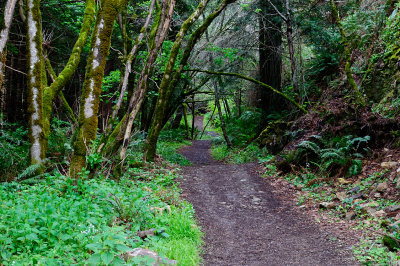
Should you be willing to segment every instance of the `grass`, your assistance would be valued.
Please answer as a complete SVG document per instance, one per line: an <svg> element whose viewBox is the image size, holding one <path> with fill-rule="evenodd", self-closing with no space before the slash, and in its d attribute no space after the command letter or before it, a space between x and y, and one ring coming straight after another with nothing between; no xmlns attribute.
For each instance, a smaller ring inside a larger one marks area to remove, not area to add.
<svg viewBox="0 0 400 266"><path fill-rule="evenodd" d="M202 244L202 233L197 225L193 221L193 209L188 205L186 209L173 213L165 223L169 225L166 232L169 236L168 238L160 239L152 244L154 249L161 254L169 258L173 258L178 261L179 261L180 265L199 265L201 261L201 257L199 255L199 248Z"/></svg>
<svg viewBox="0 0 400 266"><path fill-rule="evenodd" d="M263 158L268 157L265 150L260 148L256 145L249 145L244 148L238 148L228 149L226 145L220 144L214 144L211 149L211 153L212 157L216 160L223 161L234 164L240 164L244 163L253 162Z"/></svg>

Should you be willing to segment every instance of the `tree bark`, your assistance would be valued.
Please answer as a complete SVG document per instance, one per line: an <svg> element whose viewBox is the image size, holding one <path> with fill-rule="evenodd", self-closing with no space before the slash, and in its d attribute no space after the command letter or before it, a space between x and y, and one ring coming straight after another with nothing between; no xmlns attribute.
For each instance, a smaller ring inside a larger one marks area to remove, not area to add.
<svg viewBox="0 0 400 266"><path fill-rule="evenodd" d="M178 51L181 45L182 39L187 30L202 13L208 1L204 0L199 5L196 10L183 24L174 44L173 49L177 50L173 53L171 52L167 67L160 86L159 97L157 103L152 127L147 139L145 154L146 160L153 161L156 153L157 141L163 125L162 121L163 121L171 96L175 88L181 77L182 72L187 63L193 48L202 35L215 18L230 4L236 1L234 0L224 0L206 19L200 27L196 29L189 39L184 51L177 71L173 73L173 67L175 63Z"/></svg>
<svg viewBox="0 0 400 266"><path fill-rule="evenodd" d="M285 23L286 25L286 34L289 53L289 56L291 64L291 68L292 84L294 92L298 93L299 92L296 77L296 64L294 48L293 33L293 24L291 15L290 0L285 0L286 16L281 13L277 7L273 4L272 0L268 0L269 3L275 11L281 18Z"/></svg>
<svg viewBox="0 0 400 266"><path fill-rule="evenodd" d="M60 95L61 90L72 77L76 70L78 66L80 59L81 54L86 43L89 35L94 18L95 8L95 0L86 0L86 5L82 24L79 36L73 48L70 56L66 65L57 77L53 72L53 78L52 82L50 86L44 89L43 102L43 118L44 130L45 148L47 151L47 146L50 133L50 128L51 118L53 111L53 104L55 99L57 95ZM48 66L49 71L53 71L52 70L51 66ZM68 107L67 110L71 110Z"/></svg>
<svg viewBox="0 0 400 266"><path fill-rule="evenodd" d="M351 60L351 55L350 44L348 41L346 34L344 30L338 10L334 0L330 0L330 3L334 18L335 18L337 27L339 28L339 30L342 40L344 47L344 56L346 61L345 70L347 80L354 94L354 98L357 104L361 105L365 105L365 101L363 96L359 88L354 79L353 74L351 68L352 63Z"/></svg>
<svg viewBox="0 0 400 266"><path fill-rule="evenodd" d="M43 73L42 40L41 25L40 0L27 0L26 14L27 30L27 43L28 53L27 57L28 69L28 78L27 82L28 92L29 133L30 145L30 149L29 156L31 165L41 163L45 157L43 124L43 113L42 109L43 103Z"/></svg>
<svg viewBox="0 0 400 266"><path fill-rule="evenodd" d="M282 54L281 55L282 38L282 34L281 30L282 26L282 18L275 12L274 8L263 0L259 0L261 11L259 19L259 55L260 81L270 86L279 91L281 90ZM270 112L282 110L285 105L284 102L270 91L262 87L259 87L258 92L258 100L256 106L262 109L264 116L265 119ZM282 8L282 0L272 0L273 5L280 11ZM275 14L272 16L269 14Z"/></svg>
<svg viewBox="0 0 400 266"><path fill-rule="evenodd" d="M133 123L139 111L148 88L148 80L153 68L153 65L157 57L157 54L161 47L167 35L172 18L173 12L175 5L175 0L170 0L165 2L164 3L164 7L161 16L159 27L157 30L157 33L155 37L155 44L152 48L147 59L146 64L142 72L136 89L131 98L128 109L128 114L129 116L126 124L123 138L123 142L119 156L120 160L124 160L128 146L130 137L132 131Z"/></svg>
<svg viewBox="0 0 400 266"><path fill-rule="evenodd" d="M232 144L226 131L226 126L224 118L222 112L220 102L220 98L219 87L216 82L214 82L215 94L215 103L217 107L219 118L221 123L221 127L223 134L223 136L226 142L228 149L230 149L232 148Z"/></svg>
<svg viewBox="0 0 400 266"><path fill-rule="evenodd" d="M98 111L103 78L104 76L104 70L111 43L111 39L114 23L119 12L128 2L125 0L103 0L97 16L92 38L90 53L88 58L80 105L80 111L78 121L78 126L76 130L76 137L73 145L74 151L70 168L70 176L78 178L78 174L86 164L86 157L88 148L92 141L96 139L98 123Z"/></svg>
<svg viewBox="0 0 400 266"><path fill-rule="evenodd" d="M6 45L8 40L9 31L11 24L17 0L8 0L5 4L4 10L4 14L3 23L0 23L0 88L2 88L2 86L4 79L4 70L6 61L7 53L7 49Z"/></svg>
<svg viewBox="0 0 400 266"><path fill-rule="evenodd" d="M127 59L125 71L120 94L119 98L114 108L111 118L111 122L109 125L109 129L111 129L112 125L112 123L116 118L122 104L126 90L128 86L128 82L130 73L131 73L132 63L136 56L140 48L143 44L143 39L147 30L154 9L155 1L156 0L152 0L149 10L149 13L147 17L144 25L141 30L139 35L136 39L133 47L129 54Z"/></svg>
<svg viewBox="0 0 400 266"><path fill-rule="evenodd" d="M174 129L178 129L183 116L183 110L181 105L177 110L176 113L176 115L173 121L172 120L171 128Z"/></svg>

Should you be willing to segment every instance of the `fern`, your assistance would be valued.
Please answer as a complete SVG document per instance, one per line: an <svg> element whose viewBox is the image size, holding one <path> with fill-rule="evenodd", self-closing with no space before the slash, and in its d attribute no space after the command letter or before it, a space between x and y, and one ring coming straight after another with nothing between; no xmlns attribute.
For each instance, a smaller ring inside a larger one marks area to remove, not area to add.
<svg viewBox="0 0 400 266"><path fill-rule="evenodd" d="M312 161L312 165L317 165L321 171L334 170L333 166L340 168L349 167L348 171L348 175L353 175L357 174L361 171L362 161L359 159L364 158L363 153L367 153L369 151L367 148L363 148L361 152L358 151L361 145L366 143L370 140L370 136L360 137L356 137L349 135L342 137L334 137L330 142L324 141L322 137L317 135L314 135L309 137L317 142L308 140L303 142L298 145L297 157L301 159L304 152L312 152L318 157ZM320 143L319 146L316 142Z"/></svg>
<svg viewBox="0 0 400 266"><path fill-rule="evenodd" d="M352 161L352 165L350 167L348 171L348 175L351 176L356 175L360 173L362 169L362 161L357 159Z"/></svg>
<svg viewBox="0 0 400 266"><path fill-rule="evenodd" d="M39 183L43 183L47 182L43 179L42 178L46 175L44 174L40 174L35 176L19 181L19 183L30 185L39 184Z"/></svg>
<svg viewBox="0 0 400 266"><path fill-rule="evenodd" d="M40 173L43 169L45 161L46 163L47 161L47 159L46 159L41 162L43 163L34 164L29 166L21 173L17 176L16 180L18 181L22 179L27 179L38 178L42 176L44 174Z"/></svg>
<svg viewBox="0 0 400 266"><path fill-rule="evenodd" d="M320 158L324 161L325 160L334 160L341 161L344 157L344 155L339 152L341 151L335 150L337 151L329 149L329 151L327 151L323 152Z"/></svg>
<svg viewBox="0 0 400 266"><path fill-rule="evenodd" d="M311 151L318 155L320 154L321 148L315 143L311 141L302 141L298 146L299 149L304 149L306 151Z"/></svg>
<svg viewBox="0 0 400 266"><path fill-rule="evenodd" d="M370 136L366 136L364 137L358 137L351 139L349 139L346 143L347 146L350 147L355 145L356 142L357 144L355 150L358 150L360 145L362 144L360 143L364 143L366 144L370 140Z"/></svg>

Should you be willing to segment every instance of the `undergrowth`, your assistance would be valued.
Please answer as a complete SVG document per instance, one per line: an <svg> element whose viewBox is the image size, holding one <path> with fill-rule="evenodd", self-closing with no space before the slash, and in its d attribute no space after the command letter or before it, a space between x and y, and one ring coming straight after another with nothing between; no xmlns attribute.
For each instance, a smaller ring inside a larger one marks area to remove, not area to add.
<svg viewBox="0 0 400 266"><path fill-rule="evenodd" d="M178 164L184 166L191 165L190 161L183 156L176 152L178 149L184 146L191 145L191 142L187 139L185 129L170 129L168 130L163 130L160 135L159 139L157 143L157 153L166 161L172 163ZM129 147L125 161L126 161L128 167L135 167L140 166L144 164L143 155L142 151L145 145L146 137L143 132L136 132L133 136L130 142Z"/></svg>
<svg viewBox="0 0 400 266"><path fill-rule="evenodd" d="M258 160L263 158L268 157L266 150L258 147L258 146L253 144L249 145L244 148L240 148L236 147L232 149L228 149L226 145L222 144L213 144L211 151L211 155L215 160L224 161L228 163L236 164L240 164L250 162L254 162Z"/></svg>
<svg viewBox="0 0 400 266"><path fill-rule="evenodd" d="M119 255L136 247L150 248L171 259L178 259L181 265L190 265L187 261L200 261L198 249L201 244L201 232L194 222L192 206L179 199L178 190L172 182L176 177L177 173L167 170L158 170L157 174L150 174L155 170L132 169L118 182L99 177L88 179L83 172L83 179L75 181L59 174L49 175L40 183L33 186L16 183L4 183L0 185L0 257L3 265L30 265L34 264L53 265L57 264L126 265ZM143 240L136 236L136 231L150 229L151 228L163 233ZM161 214L154 210L164 210Z"/></svg>
<svg viewBox="0 0 400 266"><path fill-rule="evenodd" d="M187 160L175 151L182 146L191 144L185 140L185 135L182 130L170 130L162 132L158 148L164 161L148 164L144 163L142 150L146 136L140 132L135 134L128 150L124 174L115 181L111 171L104 170L108 162L93 148L91 153L87 155L88 170L83 169L78 180L73 180L63 175L54 167L46 169L47 173L34 177L34 180L27 179L35 166L27 167L23 151L27 151L28 144L21 140L26 135L26 131L15 125L7 125L11 128L3 128L0 137L0 151L17 160L11 163L1 156L1 174L10 173L2 181L11 181L0 183L0 265L136 265L144 262L123 260L123 253L138 247L152 249L161 256L178 261L178 265L197 265L201 263L200 253L202 242L202 234L194 219L194 212L191 205L179 198L180 191L174 180L179 176L172 163L188 164ZM53 124L53 136L49 144L50 157L47 164L64 164L69 152L68 144L61 147L61 143L68 143L69 137L62 122ZM155 229L156 234L143 239L137 236L137 231ZM99 169L93 174L89 169Z"/></svg>

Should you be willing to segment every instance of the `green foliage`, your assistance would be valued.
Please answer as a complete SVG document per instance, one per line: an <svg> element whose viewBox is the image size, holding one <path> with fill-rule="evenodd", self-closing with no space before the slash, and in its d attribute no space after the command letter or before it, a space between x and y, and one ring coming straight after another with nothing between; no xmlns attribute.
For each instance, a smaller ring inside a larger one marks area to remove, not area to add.
<svg viewBox="0 0 400 266"><path fill-rule="evenodd" d="M221 66L227 63L233 63L236 61L242 61L245 59L244 58L240 56L239 49L235 48L226 48L220 47L212 43L210 43L207 48L208 51L213 53L214 62L213 63L218 66Z"/></svg>
<svg viewBox="0 0 400 266"><path fill-rule="evenodd" d="M214 159L219 160L223 160L229 163L236 164L240 164L249 162L253 162L268 157L268 155L265 149L260 149L257 145L253 144L249 145L244 148L238 148L228 149L226 145L215 145L215 143L212 147L211 154Z"/></svg>
<svg viewBox="0 0 400 266"><path fill-rule="evenodd" d="M69 265L82 263L86 265L127 265L121 258L121 254L136 247L143 246L164 252L171 259L200 261L198 250L201 243L201 234L198 228L194 225L193 212L190 205L177 202L177 188L167 189L171 184L162 181L172 174L160 174L144 181L132 181L127 175L117 182L100 178L86 179L87 174L82 173L80 180L73 180L59 174L47 176L44 182L31 186L15 183L4 183L0 185L0 262L5 265ZM150 227L165 233L149 238L146 242L135 236L136 231L149 229ZM152 208L164 208L168 204L176 204L170 207L171 212L156 216ZM145 175L149 177L154 170Z"/></svg>
<svg viewBox="0 0 400 266"><path fill-rule="evenodd" d="M360 137L354 137L350 135L342 137L335 137L329 141L325 141L319 136L312 136L316 141L307 140L309 141L304 141L298 145L298 149L296 154L294 160L300 161L304 158L311 163L318 166L321 171L331 174L336 174L340 168L347 170L347 175L351 176L360 173L362 164L361 160L368 151L365 147L370 139L370 136Z"/></svg>
<svg viewBox="0 0 400 266"><path fill-rule="evenodd" d="M170 237L166 238L159 238L154 244L154 249L158 252L166 257L175 259L179 261L179 265L201 265L201 257L199 256L198 249L203 244L202 237L203 235L198 226L193 223L194 217L194 211L191 206L186 205L186 207L181 211L176 212L163 221L168 226L164 232Z"/></svg>
<svg viewBox="0 0 400 266"><path fill-rule="evenodd" d="M400 260L400 256L396 255L396 253L387 251L386 247L382 246L367 238L364 240L360 246L353 248L354 253L359 262L360 262L364 265L396 265L396 261Z"/></svg>
<svg viewBox="0 0 400 266"><path fill-rule="evenodd" d="M257 133L258 129L261 119L262 115L260 110L257 109L251 110L250 109L243 112L241 116L237 118L231 118L227 124L227 133L231 140L233 145L238 146L244 146L250 139L254 138Z"/></svg>
<svg viewBox="0 0 400 266"><path fill-rule="evenodd" d="M27 129L23 127L16 124L11 124L4 121L0 119L0 182L8 180L12 180L16 177L18 172L23 169L27 167L28 163L27 157L28 158L29 143L30 142L26 141L27 137Z"/></svg>
<svg viewBox="0 0 400 266"><path fill-rule="evenodd" d="M163 159L169 162L178 164L184 166L191 165L190 161L183 156L177 153L176 151L183 146L187 145L191 145L191 142L187 140L186 133L185 129L172 129L168 130L163 130L160 134L159 140L157 144L157 150Z"/></svg>
<svg viewBox="0 0 400 266"><path fill-rule="evenodd" d="M400 34L400 20L399 9L400 5L397 2L396 7L396 8L391 15L387 18L386 22L386 26L383 30L381 35L382 39L383 40L386 47L385 48L384 54L387 58L391 56L395 58L393 59L397 59L398 54L400 51L399 45L400 46L399 40Z"/></svg>
<svg viewBox="0 0 400 266"><path fill-rule="evenodd" d="M114 99L116 103L119 91L118 88L120 83L121 75L120 70L114 70L116 71L111 71L108 76L105 76L102 82L103 83L102 88L101 101L103 101L107 104L110 101Z"/></svg>
<svg viewBox="0 0 400 266"><path fill-rule="evenodd" d="M72 147L70 135L72 134L71 129L71 123L67 122L54 117L51 124L51 128L48 145L47 155L49 159L53 162L62 163L67 163L68 159L72 152Z"/></svg>

